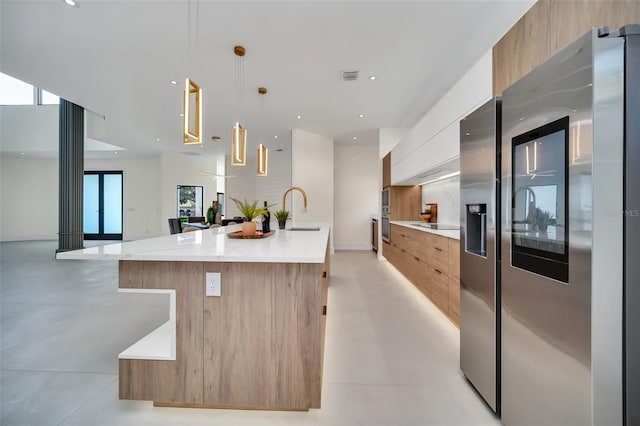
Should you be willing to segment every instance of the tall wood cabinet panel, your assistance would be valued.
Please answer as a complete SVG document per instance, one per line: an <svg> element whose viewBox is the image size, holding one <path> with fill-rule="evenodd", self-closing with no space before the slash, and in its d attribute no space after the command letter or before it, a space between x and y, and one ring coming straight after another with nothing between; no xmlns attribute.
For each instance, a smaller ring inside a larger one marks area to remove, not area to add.
<svg viewBox="0 0 640 426"><path fill-rule="evenodd" d="M542 63L549 57L549 29L548 24L549 0L539 0L505 35L493 48L493 95L500 95L503 90Z"/></svg>
<svg viewBox="0 0 640 426"><path fill-rule="evenodd" d="M400 221L421 221L420 215L422 198L422 191L421 187L416 185L417 186L392 186L390 191L391 199L391 208L390 219Z"/></svg>
<svg viewBox="0 0 640 426"><path fill-rule="evenodd" d="M493 95L500 95L502 91L544 62L554 54L585 33L593 27L608 26L612 31L625 24L640 22L640 2L636 0L539 0L502 38L493 48Z"/></svg>
<svg viewBox="0 0 640 426"><path fill-rule="evenodd" d="M385 188L391 185L391 154L390 152L383 158L382 175L382 184L383 188Z"/></svg>
<svg viewBox="0 0 640 426"><path fill-rule="evenodd" d="M549 57L557 52L594 27L609 26L610 30L614 30L625 24L636 23L640 22L640 0L614 0L586 1L554 0L550 2L549 18L550 22L550 46Z"/></svg>

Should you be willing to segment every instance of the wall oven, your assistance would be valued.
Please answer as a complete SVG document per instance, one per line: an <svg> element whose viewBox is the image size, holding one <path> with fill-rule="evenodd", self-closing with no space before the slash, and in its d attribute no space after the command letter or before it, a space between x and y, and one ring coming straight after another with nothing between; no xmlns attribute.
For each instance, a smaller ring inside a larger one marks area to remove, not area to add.
<svg viewBox="0 0 640 426"><path fill-rule="evenodd" d="M383 214L381 217L381 232L382 240L388 243L390 242L390 218L389 214Z"/></svg>
<svg viewBox="0 0 640 426"><path fill-rule="evenodd" d="M383 189L382 194L381 200L382 210L382 215L389 215L390 213L390 188L385 188L387 189Z"/></svg>

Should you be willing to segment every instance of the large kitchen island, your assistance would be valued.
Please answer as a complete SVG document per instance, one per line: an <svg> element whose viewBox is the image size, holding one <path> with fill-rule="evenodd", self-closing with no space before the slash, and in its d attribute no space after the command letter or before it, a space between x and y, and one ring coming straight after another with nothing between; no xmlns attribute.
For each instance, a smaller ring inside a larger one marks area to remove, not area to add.
<svg viewBox="0 0 640 426"><path fill-rule="evenodd" d="M149 400L158 406L300 410L320 407L325 326L329 269L329 225L321 225L317 230L276 230L274 235L261 239L231 239L225 234L238 230L239 225L59 253L57 259L110 259L119 261L119 292L164 293L168 295L169 318L167 322L119 354L119 399Z"/></svg>

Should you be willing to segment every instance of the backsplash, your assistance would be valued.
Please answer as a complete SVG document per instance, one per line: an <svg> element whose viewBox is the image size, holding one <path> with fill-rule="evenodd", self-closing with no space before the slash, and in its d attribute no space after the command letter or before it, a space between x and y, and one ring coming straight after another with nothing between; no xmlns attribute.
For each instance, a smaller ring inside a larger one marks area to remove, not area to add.
<svg viewBox="0 0 640 426"><path fill-rule="evenodd" d="M459 225L460 209L460 177L456 176L448 179L422 186L422 202L421 209L424 209L426 203L436 203L438 210L438 222L445 224L455 224Z"/></svg>

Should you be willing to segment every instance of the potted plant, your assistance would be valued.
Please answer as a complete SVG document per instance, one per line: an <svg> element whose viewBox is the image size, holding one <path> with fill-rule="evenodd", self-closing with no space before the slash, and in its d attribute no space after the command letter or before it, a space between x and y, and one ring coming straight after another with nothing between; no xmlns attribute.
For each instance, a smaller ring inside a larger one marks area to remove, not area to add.
<svg viewBox="0 0 640 426"><path fill-rule="evenodd" d="M256 235L256 223L252 220L259 216L266 213L267 209L264 207L258 207L258 202L257 200L250 204L245 198L243 201L230 197L247 221L242 223L242 233L245 235Z"/></svg>
<svg viewBox="0 0 640 426"><path fill-rule="evenodd" d="M217 202L218 201L213 201L211 206L208 208L206 217L209 225L213 225L216 221L216 217L218 209Z"/></svg>
<svg viewBox="0 0 640 426"><path fill-rule="evenodd" d="M285 229L286 221L288 220L290 212L286 210L281 209L275 212L275 216L278 221L279 227L279 229Z"/></svg>
<svg viewBox="0 0 640 426"><path fill-rule="evenodd" d="M538 228L539 232L546 232L548 225L552 222L553 218L552 214L548 211L544 211L538 208L536 210L536 221Z"/></svg>

